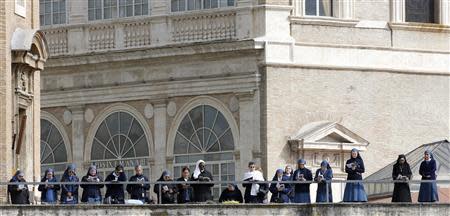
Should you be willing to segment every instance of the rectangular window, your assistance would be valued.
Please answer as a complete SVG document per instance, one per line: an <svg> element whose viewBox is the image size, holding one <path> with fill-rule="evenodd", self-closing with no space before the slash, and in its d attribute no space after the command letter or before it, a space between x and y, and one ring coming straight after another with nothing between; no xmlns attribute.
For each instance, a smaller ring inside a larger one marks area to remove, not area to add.
<svg viewBox="0 0 450 216"><path fill-rule="evenodd" d="M305 0L305 15L312 16L333 16L332 11L333 5L333 1L331 0Z"/></svg>
<svg viewBox="0 0 450 216"><path fill-rule="evenodd" d="M89 0L88 3L88 19L91 20L95 20L102 19L102 0Z"/></svg>
<svg viewBox="0 0 450 216"><path fill-rule="evenodd" d="M235 0L171 0L171 11L174 12L179 12L189 10L195 10L210 9L226 7L230 7L235 5Z"/></svg>
<svg viewBox="0 0 450 216"><path fill-rule="evenodd" d="M405 0L405 10L406 14L405 19L406 22L413 22L430 23L434 23L435 21L434 13L435 1L433 0Z"/></svg>
<svg viewBox="0 0 450 216"><path fill-rule="evenodd" d="M15 9L14 9L16 14L21 16L24 17L26 16L26 1L24 0L15 0Z"/></svg>
<svg viewBox="0 0 450 216"><path fill-rule="evenodd" d="M89 20L110 19L120 17L128 17L145 15L149 15L149 0L89 0L88 5L88 14Z"/></svg>
<svg viewBox="0 0 450 216"><path fill-rule="evenodd" d="M66 23L66 0L40 0L40 8L39 12L40 18L40 26L57 24L62 24Z"/></svg>
<svg viewBox="0 0 450 216"><path fill-rule="evenodd" d="M116 18L117 16L117 0L104 0L104 4L103 8L104 14L103 19L107 19Z"/></svg>

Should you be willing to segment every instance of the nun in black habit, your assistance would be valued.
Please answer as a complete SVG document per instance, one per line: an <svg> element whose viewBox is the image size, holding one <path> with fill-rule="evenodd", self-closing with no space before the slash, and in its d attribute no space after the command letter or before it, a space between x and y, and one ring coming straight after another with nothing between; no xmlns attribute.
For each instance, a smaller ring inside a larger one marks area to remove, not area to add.
<svg viewBox="0 0 450 216"><path fill-rule="evenodd" d="M392 199L392 202L412 202L409 184L406 182L412 178L412 173L409 164L407 163L405 155L401 154L403 155L399 155L396 164L395 163L393 167L392 176L393 180L402 181L406 181L402 182L394 183L394 187Z"/></svg>

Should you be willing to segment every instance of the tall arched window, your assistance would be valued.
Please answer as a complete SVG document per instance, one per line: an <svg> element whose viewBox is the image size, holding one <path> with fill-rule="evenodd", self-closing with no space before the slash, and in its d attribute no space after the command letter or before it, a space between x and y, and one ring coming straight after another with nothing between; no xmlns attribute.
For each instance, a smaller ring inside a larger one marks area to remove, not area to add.
<svg viewBox="0 0 450 216"><path fill-rule="evenodd" d="M180 175L182 167L188 165L193 172L196 161L203 159L206 163L206 169L211 172L215 180L235 180L234 149L234 138L229 124L222 113L214 107L207 105L201 105L192 109L186 114L178 127L175 138L174 149L174 169L175 175ZM219 197L222 185L216 185L213 189L214 198Z"/></svg>
<svg viewBox="0 0 450 216"><path fill-rule="evenodd" d="M435 7L435 1L433 0L406 0L405 3L405 10L406 14L405 18L406 22L414 22L431 23L435 22L435 15L434 11Z"/></svg>
<svg viewBox="0 0 450 216"><path fill-rule="evenodd" d="M63 137L57 127L49 121L45 119L41 119L41 137L40 152L41 172L44 173L46 169L51 168L55 170L55 175L60 176L64 172L68 158L66 148Z"/></svg>
<svg viewBox="0 0 450 216"><path fill-rule="evenodd" d="M100 124L95 134L92 145L91 154L91 162L96 164L101 174L105 176L109 174L117 164L123 164L127 176L132 176L135 165L139 164L143 166L145 175L149 176L149 169L147 160L149 155L148 141L142 126L137 119L130 114L129 113L120 111L121 112L115 112L107 116Z"/></svg>

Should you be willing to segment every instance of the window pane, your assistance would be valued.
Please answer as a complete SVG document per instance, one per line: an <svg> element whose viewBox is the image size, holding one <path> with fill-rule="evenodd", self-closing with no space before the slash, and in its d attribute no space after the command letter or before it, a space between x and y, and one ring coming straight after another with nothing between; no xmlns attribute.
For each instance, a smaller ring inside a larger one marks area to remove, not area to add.
<svg viewBox="0 0 450 216"><path fill-rule="evenodd" d="M317 7L317 0L305 0L305 14L308 15L317 15L317 11L316 13Z"/></svg>
<svg viewBox="0 0 450 216"><path fill-rule="evenodd" d="M433 23L434 21L434 7L435 3L434 0L406 0L406 21L409 22L414 22Z"/></svg>
<svg viewBox="0 0 450 216"><path fill-rule="evenodd" d="M218 0L211 0L211 8L218 8Z"/></svg>
<svg viewBox="0 0 450 216"><path fill-rule="evenodd" d="M179 11L178 6L179 1L177 0L171 0L171 11L174 12Z"/></svg>
<svg viewBox="0 0 450 216"><path fill-rule="evenodd" d="M319 0L319 8L320 16L332 16L332 0Z"/></svg>

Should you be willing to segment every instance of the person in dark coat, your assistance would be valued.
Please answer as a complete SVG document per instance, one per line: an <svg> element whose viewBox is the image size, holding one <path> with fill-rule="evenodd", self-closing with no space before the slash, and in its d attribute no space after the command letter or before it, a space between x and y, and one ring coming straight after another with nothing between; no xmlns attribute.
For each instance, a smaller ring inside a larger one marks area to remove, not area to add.
<svg viewBox="0 0 450 216"><path fill-rule="evenodd" d="M109 204L124 204L125 202L124 188L124 184L118 183L127 181L127 178L123 170L123 166L121 165L117 165L114 171L106 177L105 182L111 182L111 184L106 184L106 187L105 200L109 200L106 202Z"/></svg>
<svg viewBox="0 0 450 216"><path fill-rule="evenodd" d="M352 149L351 154L351 158L346 161L345 171L348 175L346 180L362 180L362 175L365 171L364 163L357 149ZM355 183L351 182L346 184L343 200L345 202L367 202L367 196L362 183L360 182Z"/></svg>
<svg viewBox="0 0 450 216"><path fill-rule="evenodd" d="M422 180L436 180L436 162L431 152L432 151L427 150L424 154L424 161L421 162L419 170L419 174L422 176ZM420 184L420 188L419 193L418 202L435 202L439 201L437 186L436 182L432 182L423 182Z"/></svg>
<svg viewBox="0 0 450 216"><path fill-rule="evenodd" d="M244 183L242 184L245 189L244 195L244 199L245 203L263 203L266 189L268 189L267 184L261 184L257 182L261 181L265 181L262 172L256 170L256 166L254 162L249 162L248 166L249 170L249 171L244 174L244 175L243 181L250 182L248 183Z"/></svg>
<svg viewBox="0 0 450 216"><path fill-rule="evenodd" d="M60 200L62 204L78 204L78 191L79 185L77 184L62 184L61 187L61 195ZM79 178L76 175L76 169L75 165L72 164L67 167L61 179L61 182L79 182Z"/></svg>
<svg viewBox="0 0 450 216"><path fill-rule="evenodd" d="M178 184L177 187L178 194L177 197L177 203L181 204L184 203L188 203L193 201L193 190L190 184ZM184 182L190 181L190 169L187 167L183 167L182 170L182 175L181 177L177 179L177 181L181 182L185 181Z"/></svg>
<svg viewBox="0 0 450 216"><path fill-rule="evenodd" d="M41 202L49 204L56 204L58 191L60 190L60 185L54 184L40 184L38 187L38 191L42 192L41 193ZM58 182L55 176L54 175L54 170L52 169L47 169L44 174L44 176L41 180L41 182L49 183L53 183Z"/></svg>
<svg viewBox="0 0 450 216"><path fill-rule="evenodd" d="M105 186L102 184L82 184L83 191L82 195L81 202L91 204L101 204L102 200L101 190L99 190ZM82 178L82 182L98 183L103 181L101 177L97 174L97 170L95 166L90 166L86 175Z"/></svg>
<svg viewBox="0 0 450 216"><path fill-rule="evenodd" d="M288 176L284 175L284 170L282 169L277 169L277 170L272 180L273 181L277 181L277 183L271 183L269 189L269 190L272 194L270 201L272 203L289 203L290 199L289 195L293 189L292 188L291 184L286 184L282 182L286 181L290 181L290 179Z"/></svg>
<svg viewBox="0 0 450 216"><path fill-rule="evenodd" d="M293 169L291 165L286 165L285 168L283 176L284 176L288 179L290 180L288 181L292 181L293 177ZM291 184L291 186L292 190L291 190L289 194L288 195L291 203L292 202L293 204L294 197L294 193L295 191Z"/></svg>
<svg viewBox="0 0 450 216"><path fill-rule="evenodd" d="M24 183L22 184L8 185L8 191L10 195L11 200L11 204L30 204L29 199L29 192L28 187L24 178L24 173L21 171L17 171L10 181L10 182L14 182L18 183L19 182Z"/></svg>
<svg viewBox="0 0 450 216"><path fill-rule="evenodd" d="M192 175L192 181L197 181L205 183L203 184L194 184L192 185L194 197L195 202L205 202L213 199L211 189L214 185L215 184L207 183L213 181L213 177L210 172L205 169L205 163L202 159L196 162L196 167L193 174Z"/></svg>
<svg viewBox="0 0 450 216"><path fill-rule="evenodd" d="M243 203L243 199L242 194L237 185L233 184L229 184L228 183L227 188L224 189L221 194L219 200L220 203L228 201L233 201L241 203Z"/></svg>
<svg viewBox="0 0 450 216"><path fill-rule="evenodd" d="M316 202L333 202L332 195L332 186L330 181L332 180L333 176L333 172L329 164L325 159L321 163L321 168L317 169L316 171L314 181L318 182L318 186L316 196ZM328 194L327 196L327 192L328 190Z"/></svg>
<svg viewBox="0 0 450 216"><path fill-rule="evenodd" d="M394 187L392 199L392 202L412 202L409 184L406 181L410 180L412 176L412 173L409 164L407 163L405 155L401 154L403 155L399 155L396 164L395 163L393 167L392 176L393 180L401 181L405 181L406 182L404 183L394 183Z"/></svg>
<svg viewBox="0 0 450 216"><path fill-rule="evenodd" d="M128 184L126 188L127 192L130 194L130 198L133 199L142 201L144 203L150 203L151 201L149 197L148 196L148 192L150 189L150 184L146 183L141 183L143 184ZM129 181L132 182L147 182L150 180L145 176L143 174L143 169L141 165L137 165L136 167L135 165L135 175L130 178Z"/></svg>
<svg viewBox="0 0 450 216"><path fill-rule="evenodd" d="M307 181L312 181L312 178L313 179L311 170L310 170L305 167L306 163L307 162L303 159L299 159L297 163L298 163L298 169L294 172L292 181L297 181L300 183L296 183L295 186L294 202L297 203L309 203L311 202L310 197L310 184L312 183L301 183Z"/></svg>
<svg viewBox="0 0 450 216"><path fill-rule="evenodd" d="M159 204L171 204L175 203L176 197L176 193L177 193L175 184L168 184L164 182L172 182L173 180L170 172L166 170L165 172L164 170L161 176L157 181L158 182L154 187L154 191L157 195Z"/></svg>

